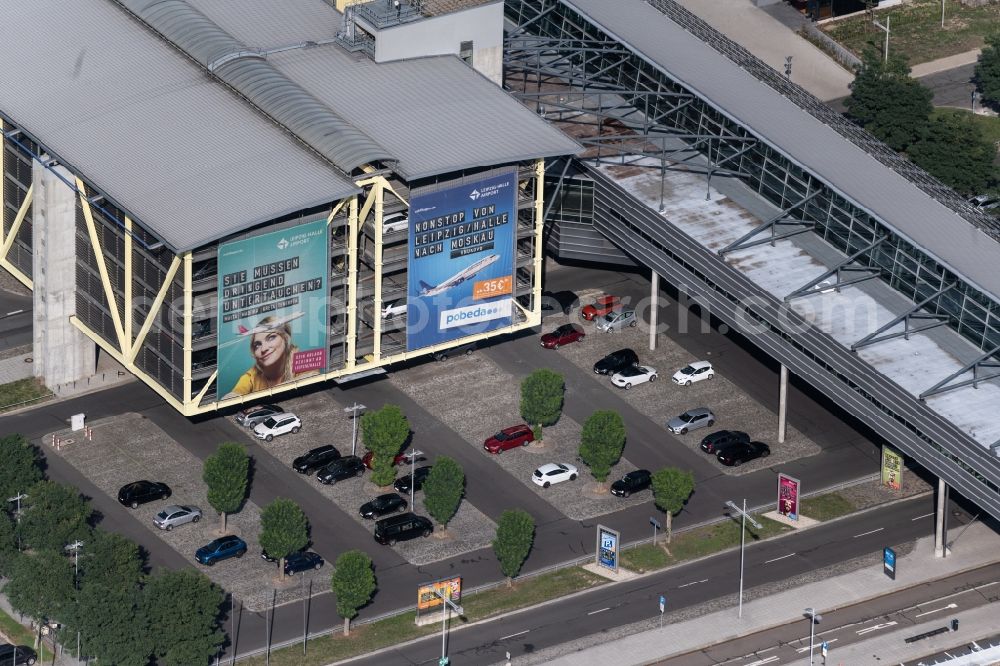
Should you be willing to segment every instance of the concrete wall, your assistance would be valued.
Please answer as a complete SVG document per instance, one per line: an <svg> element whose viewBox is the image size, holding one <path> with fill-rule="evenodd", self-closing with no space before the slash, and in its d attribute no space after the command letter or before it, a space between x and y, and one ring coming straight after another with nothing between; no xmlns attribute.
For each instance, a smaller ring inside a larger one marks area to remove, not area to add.
<svg viewBox="0 0 1000 666"><path fill-rule="evenodd" d="M33 167L33 203L32 207L33 257L33 373L51 388L92 375L96 366L96 345L69 322L76 311L76 196L73 190L54 173L35 160ZM74 177L62 167L53 168L71 182Z"/></svg>
<svg viewBox="0 0 1000 666"><path fill-rule="evenodd" d="M383 62L430 55L459 54L462 41L473 41L473 67L498 85L502 84L503 38L503 2L495 2L490 4L474 7L451 13L418 20L378 31L376 37L375 62Z"/></svg>

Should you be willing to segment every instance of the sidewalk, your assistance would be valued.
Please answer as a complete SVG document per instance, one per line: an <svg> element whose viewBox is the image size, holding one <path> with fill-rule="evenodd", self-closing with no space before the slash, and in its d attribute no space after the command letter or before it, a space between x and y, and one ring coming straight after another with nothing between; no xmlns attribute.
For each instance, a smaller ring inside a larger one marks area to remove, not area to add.
<svg viewBox="0 0 1000 666"><path fill-rule="evenodd" d="M980 523L975 523L963 534L954 551L942 559L933 557L933 537L918 540L912 552L899 558L895 582L884 575L881 564L743 603L743 620L735 620L733 610L728 608L689 620L605 642L599 645L567 653L571 646L564 646L560 655L544 662L559 666L582 666L614 663L618 665L644 665L669 656L681 654L802 619L801 609L823 603L816 609L821 613L982 566L997 561L1000 535ZM911 627L838 650L836 663L850 664L891 663L914 659L997 631L996 608L986 607L959 614L962 632L958 636L946 634L911 644L903 644L900 634L912 635L918 631ZM964 527L951 530L948 535L953 540L963 531ZM941 626L941 619L927 623L934 627Z"/></svg>

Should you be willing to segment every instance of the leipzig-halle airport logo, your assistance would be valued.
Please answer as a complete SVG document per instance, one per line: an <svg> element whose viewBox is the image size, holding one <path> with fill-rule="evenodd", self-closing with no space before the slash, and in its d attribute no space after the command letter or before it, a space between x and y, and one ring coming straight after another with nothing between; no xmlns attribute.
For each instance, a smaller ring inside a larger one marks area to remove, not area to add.
<svg viewBox="0 0 1000 666"><path fill-rule="evenodd" d="M470 192L469 197L473 201L477 200L480 196L480 192L476 189L475 189Z"/></svg>
<svg viewBox="0 0 1000 666"><path fill-rule="evenodd" d="M286 249L289 245L289 243L286 238L281 238L277 244L277 247L282 250Z"/></svg>

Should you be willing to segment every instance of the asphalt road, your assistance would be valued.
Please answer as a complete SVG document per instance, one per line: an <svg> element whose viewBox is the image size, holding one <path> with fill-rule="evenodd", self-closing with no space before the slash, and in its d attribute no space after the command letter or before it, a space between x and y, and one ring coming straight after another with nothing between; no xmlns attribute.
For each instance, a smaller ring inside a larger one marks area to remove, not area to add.
<svg viewBox="0 0 1000 666"><path fill-rule="evenodd" d="M918 79L921 84L931 89L934 94L932 104L936 107L954 107L966 109L971 109L971 93L976 89L972 79L974 75L975 64L969 64L922 77Z"/></svg>
<svg viewBox="0 0 1000 666"><path fill-rule="evenodd" d="M32 300L31 296L25 296L0 290L0 350L26 345L32 343Z"/></svg>

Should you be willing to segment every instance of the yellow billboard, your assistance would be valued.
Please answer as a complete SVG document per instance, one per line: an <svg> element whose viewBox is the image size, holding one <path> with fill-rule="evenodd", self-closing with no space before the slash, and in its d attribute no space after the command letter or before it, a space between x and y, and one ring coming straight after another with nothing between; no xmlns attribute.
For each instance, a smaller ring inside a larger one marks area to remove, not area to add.
<svg viewBox="0 0 1000 666"><path fill-rule="evenodd" d="M461 598L461 577L456 577L445 579L418 586L418 600L417 605L418 611L430 609L439 606L443 603L441 598L435 592L436 589L441 595L446 596L453 602L457 604Z"/></svg>
<svg viewBox="0 0 1000 666"><path fill-rule="evenodd" d="M882 449L881 484L895 490L900 490L901 486L901 478L903 466L903 458L901 454L884 445Z"/></svg>

